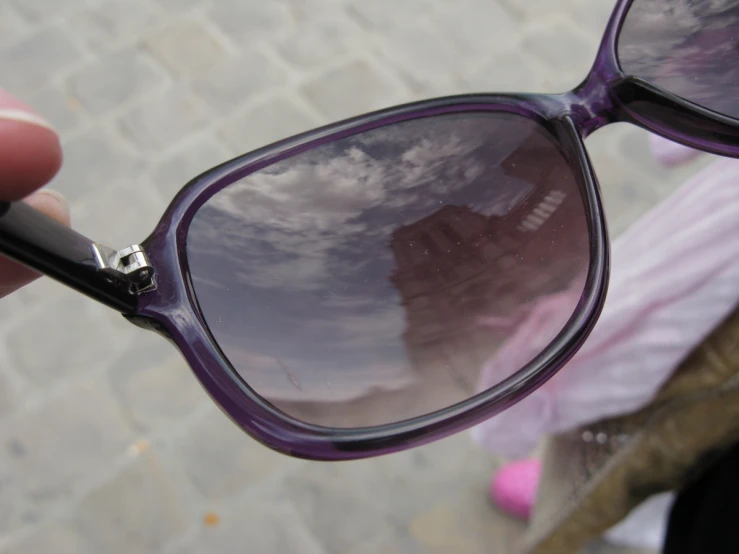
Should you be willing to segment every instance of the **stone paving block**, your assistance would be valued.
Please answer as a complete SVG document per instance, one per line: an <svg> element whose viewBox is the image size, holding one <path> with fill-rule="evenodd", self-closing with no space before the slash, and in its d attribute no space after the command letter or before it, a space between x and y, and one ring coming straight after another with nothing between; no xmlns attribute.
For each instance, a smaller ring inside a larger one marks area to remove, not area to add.
<svg viewBox="0 0 739 554"><path fill-rule="evenodd" d="M100 325L96 312L97 306L80 295L65 295L65 296L48 304L48 309L37 311L10 330L7 340L8 357L15 371L23 377L39 387L44 388L64 380L79 376L92 370L108 360L110 355L107 338L108 330ZM69 333L62 332L69 328Z"/></svg>
<svg viewBox="0 0 739 554"><path fill-rule="evenodd" d="M312 19L292 28L291 32L276 44L276 48L281 56L296 67L303 71L310 70L316 67L330 63L352 51L356 51L364 47L364 35L354 22L347 17L328 17L319 19Z"/></svg>
<svg viewBox="0 0 739 554"><path fill-rule="evenodd" d="M219 499L231 497L241 494L250 486L262 483L269 477L296 465L299 461L277 453L263 446L243 433L223 413L214 410L196 424L179 443L178 450L181 454L186 473L194 486L206 499Z"/></svg>
<svg viewBox="0 0 739 554"><path fill-rule="evenodd" d="M343 0L283 0L283 2L291 11L292 15L298 25L302 25L315 19L323 19L327 17L333 17L344 12L344 7Z"/></svg>
<svg viewBox="0 0 739 554"><path fill-rule="evenodd" d="M491 552L512 553L517 551L526 528L526 524L505 515L495 509L491 504L484 489L466 490L439 499L418 515L409 525L409 534L431 554L486 554Z"/></svg>
<svg viewBox="0 0 739 554"><path fill-rule="evenodd" d="M26 311L42 302L51 303L56 299L70 298L79 293L73 293L70 289L48 277L41 277L23 287L14 293L11 298L17 301L22 306L24 311ZM74 297L78 300L80 298Z"/></svg>
<svg viewBox="0 0 739 554"><path fill-rule="evenodd" d="M0 4L0 48L17 40L25 29L25 25L22 18L13 7L10 2L5 1Z"/></svg>
<svg viewBox="0 0 739 554"><path fill-rule="evenodd" d="M119 313L116 311L96 303L94 306L100 310L100 317L108 331L107 342L111 351L118 352L120 348L122 354L124 355L128 352L126 348L121 348L121 345L129 344L133 337L142 333L148 333L152 331L146 331L132 324ZM141 242L142 234L136 234L137 242ZM99 378L104 379L100 375Z"/></svg>
<svg viewBox="0 0 739 554"><path fill-rule="evenodd" d="M150 155L151 151L160 150L169 147L188 135L210 124L210 113L199 98L195 97L186 87L180 86L165 90L153 97L148 99L138 107L120 117L119 125L124 135L145 155Z"/></svg>
<svg viewBox="0 0 739 554"><path fill-rule="evenodd" d="M367 461L332 464L316 462L309 463L286 479L285 492L294 502L303 520L324 546L328 554L346 554L350 549L374 540L377 534L394 528L396 523L389 514L389 504L398 501L397 491L393 492L377 473L372 463Z"/></svg>
<svg viewBox="0 0 739 554"><path fill-rule="evenodd" d="M62 2L55 0L9 0L14 7L21 14L28 20L34 23L44 23L74 12L82 8L87 4L87 0L66 0Z"/></svg>
<svg viewBox="0 0 739 554"><path fill-rule="evenodd" d="M94 554L94 552L76 530L65 524L58 523L45 526L41 528L26 539L7 548L0 549L0 554Z"/></svg>
<svg viewBox="0 0 739 554"><path fill-rule="evenodd" d="M433 19L437 28L442 31L436 42L445 35L449 37L449 45L457 52L459 63L469 65L471 61L488 59L492 55L507 51L516 45L521 31L521 25L498 3L487 0L464 0L460 2L446 3L438 10Z"/></svg>
<svg viewBox="0 0 739 554"><path fill-rule="evenodd" d="M427 549L411 537L404 533L379 533L367 541L363 541L350 547L346 554L427 554Z"/></svg>
<svg viewBox="0 0 739 554"><path fill-rule="evenodd" d="M3 87L16 94L23 95L38 89L49 82L54 75L64 70L81 59L81 53L62 30L52 27L42 29L0 48L0 75L3 75Z"/></svg>
<svg viewBox="0 0 739 554"><path fill-rule="evenodd" d="M70 77L67 84L70 95L81 103L84 109L94 116L100 116L150 92L166 83L166 77L145 54L135 49L131 48L99 58Z"/></svg>
<svg viewBox="0 0 739 554"><path fill-rule="evenodd" d="M159 551L166 543L182 534L187 528L188 520L179 495L166 470L152 454L145 454L95 490L80 502L73 517L76 529L90 543L93 552L111 554L153 553Z"/></svg>
<svg viewBox="0 0 739 554"><path fill-rule="evenodd" d="M616 4L615 0L573 0L572 7L573 19L580 27L599 39L605 31L608 20Z"/></svg>
<svg viewBox="0 0 739 554"><path fill-rule="evenodd" d="M609 179L600 178L602 198L610 232L612 237L619 235L640 217L645 214L654 203L653 193L643 193L640 189L639 183L644 181L635 172L627 173L622 171ZM617 164L601 162L596 165L596 172L603 174L610 171L617 172Z"/></svg>
<svg viewBox="0 0 739 554"><path fill-rule="evenodd" d="M385 508L395 521L404 525L440 498L453 495L464 489L484 491L496 465L489 455L474 444L467 433L461 433L438 442L419 448L371 460L372 464L382 483L391 491L403 490L403 495L397 495ZM465 468L463 472L458 471L461 466Z"/></svg>
<svg viewBox="0 0 739 554"><path fill-rule="evenodd" d="M625 128L621 126L612 126L588 138L585 145L601 187L603 204L610 228L614 234L618 234L656 203L659 197L649 183L653 180L618 155L617 149L612 146L612 137L618 137Z"/></svg>
<svg viewBox="0 0 739 554"><path fill-rule="evenodd" d="M255 104L246 112L237 118L227 119L223 126L219 129L219 133L235 154L239 155L318 126L323 123L285 96L277 96L262 102Z"/></svg>
<svg viewBox="0 0 739 554"><path fill-rule="evenodd" d="M164 7L169 14L177 14L181 12L186 12L191 11L195 8L208 4L210 0L154 0L160 5Z"/></svg>
<svg viewBox="0 0 739 554"><path fill-rule="evenodd" d="M226 55L226 48L208 29L202 22L192 19L185 19L172 24L145 39L144 45L155 57L177 74L187 76L197 75L221 61Z"/></svg>
<svg viewBox="0 0 739 554"><path fill-rule="evenodd" d="M19 400L18 395L19 392L14 384L9 377L6 372L7 363L4 357L0 353L0 418L2 418L13 412ZM2 313L2 305L0 305L0 313Z"/></svg>
<svg viewBox="0 0 739 554"><path fill-rule="evenodd" d="M19 293L14 293L16 294L5 296L0 299L0 330L7 328L13 324L13 322L19 315L23 311L24 307L19 298ZM0 363L4 363L1 360Z"/></svg>
<svg viewBox="0 0 739 554"><path fill-rule="evenodd" d="M514 49L496 56L478 69L471 71L463 80L470 92L558 92L558 90L550 80L552 76L545 66L532 60L530 56L523 54L519 49Z"/></svg>
<svg viewBox="0 0 739 554"><path fill-rule="evenodd" d="M202 389L183 358L170 343L154 333L143 333L135 333L133 342L129 343L125 354L114 361L109 371L111 387L118 397L123 411L136 429L144 431L162 427L167 424L180 421L211 400Z"/></svg>
<svg viewBox="0 0 739 554"><path fill-rule="evenodd" d="M157 163L153 169L150 179L153 186L157 188L164 199L168 202L191 180L203 172L229 160L233 156L220 143L209 135L198 135L182 143L164 159Z"/></svg>
<svg viewBox="0 0 739 554"><path fill-rule="evenodd" d="M287 30L293 22L292 12L281 2L247 2L240 0L221 0L214 2L208 13L211 20L235 43L241 45L247 45L262 40L271 40Z"/></svg>
<svg viewBox="0 0 739 554"><path fill-rule="evenodd" d="M145 191L148 182L124 178L110 180L75 206L75 229L95 241L117 249L141 242L152 232L163 214L166 204L157 196L155 191ZM100 220L100 213L108 214L106 220Z"/></svg>
<svg viewBox="0 0 739 554"><path fill-rule="evenodd" d="M16 478L10 472L7 464L4 461L0 466L0 536L7 537L26 526L31 525L35 523L34 511L22 497L19 488Z"/></svg>
<svg viewBox="0 0 739 554"><path fill-rule="evenodd" d="M309 81L302 89L307 98L332 122L368 111L390 106L397 102L402 93L400 86L395 83L365 60L357 60L339 68L331 70Z"/></svg>
<svg viewBox="0 0 739 554"><path fill-rule="evenodd" d="M370 2L363 0L348 0L346 4L349 12L363 24L383 31L390 28L397 28L401 29L421 19L428 18L440 3L430 0L406 0L399 2L392 0L377 0Z"/></svg>
<svg viewBox="0 0 739 554"><path fill-rule="evenodd" d="M381 44L381 48L386 58L394 64L411 83L416 91L443 83L452 82L465 75L461 66L463 61L447 42L439 40L439 32L429 25L415 25L402 28L393 28L386 33L386 40ZM378 80L378 76L372 76L371 80Z"/></svg>
<svg viewBox="0 0 739 554"><path fill-rule="evenodd" d="M133 181L141 175L145 168L144 160L128 148L121 137L107 127L95 126L83 133L63 142L64 152L64 162L61 170L50 185L64 194L71 203L82 198L94 190L107 188L110 184L124 180ZM102 212L99 214L101 222L108 216Z"/></svg>
<svg viewBox="0 0 739 554"><path fill-rule="evenodd" d="M697 159L686 164L670 168L663 166L655 157L649 142L649 132L633 125L625 125L623 131L618 138L618 144L613 156L619 156L626 160L643 174L646 179L645 186L661 195L670 193L683 183L700 168L720 158L709 154L701 154Z"/></svg>
<svg viewBox="0 0 739 554"><path fill-rule="evenodd" d="M26 497L40 505L71 492L78 481L89 476L89 472L123 451L126 445L131 439L131 435L114 400L105 387L94 381L88 381L66 391L35 411L19 416L14 425L2 435L2 453L10 473Z"/></svg>
<svg viewBox="0 0 739 554"><path fill-rule="evenodd" d="M284 68L276 65L274 61L258 50L250 50L243 55L227 59L217 65L210 70L200 74L193 82L193 88L207 103L222 114L229 115L235 110L249 101L256 95L275 89L286 82L287 74Z"/></svg>
<svg viewBox="0 0 739 554"><path fill-rule="evenodd" d="M134 42L150 27L159 23L166 15L158 5L150 0L107 0L101 3L96 4L76 14L68 23L69 28L89 46L97 51L101 50L111 50L122 44Z"/></svg>
<svg viewBox="0 0 739 554"><path fill-rule="evenodd" d="M278 494L268 493L250 496L247 506L232 509L228 515L224 516L217 526L205 529L194 542L183 549L177 550L175 554L198 554L207 553L230 554L243 554L247 551L260 554L325 554L325 550L301 520L294 506L286 499Z"/></svg>
<svg viewBox="0 0 739 554"><path fill-rule="evenodd" d="M551 16L563 13L572 13L574 0L559 0L555 2L548 0L528 0L525 2L519 2L506 0L505 5L513 14L523 19L545 21L552 17ZM591 4L598 2L604 0L592 0Z"/></svg>
<svg viewBox="0 0 739 554"><path fill-rule="evenodd" d="M539 24L528 27L522 40L522 48L549 66L560 71L565 71L577 75L579 80L583 80L594 61L598 44L596 39L562 17L553 19L544 24Z"/></svg>

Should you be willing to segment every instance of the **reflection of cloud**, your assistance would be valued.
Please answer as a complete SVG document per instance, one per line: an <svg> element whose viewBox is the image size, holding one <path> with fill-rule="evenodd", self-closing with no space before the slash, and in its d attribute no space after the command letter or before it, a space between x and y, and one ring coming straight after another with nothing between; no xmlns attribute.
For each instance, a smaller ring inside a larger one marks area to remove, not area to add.
<svg viewBox="0 0 739 554"><path fill-rule="evenodd" d="M329 307L348 309L348 314L332 320L318 318L302 320L300 340L309 343L322 342L325 356L317 360L298 355L292 355L278 343L270 345L258 354L246 347L241 336L226 341L236 346L228 352L231 361L247 379L248 384L270 399L291 400L319 400L327 396L327 390L333 400L346 400L362 396L372 389L398 390L418 379L403 356L397 356L395 345L404 328L403 314L393 306L367 311L373 307L371 302L353 298L336 297L326 303ZM376 354L372 360L362 360L368 350ZM294 340L299 337L286 337L285 341Z"/></svg>
<svg viewBox="0 0 739 554"><path fill-rule="evenodd" d="M266 267L243 271L236 274L243 282L247 282L252 286L266 288L295 288L299 287L305 290L314 290L322 288L320 283L329 277L326 265L326 256L319 253L312 255L305 253L303 255L283 258L270 264Z"/></svg>
<svg viewBox="0 0 739 554"><path fill-rule="evenodd" d="M331 273L342 269L335 267L342 249L362 247L353 240L365 241L369 236L386 241L394 228L405 223L399 215L409 207L408 222L414 221L413 210L431 209L446 202L450 195L478 180L487 180L487 194L476 194L475 207L488 213L499 213L510 206L511 192L494 181L505 179L497 165L531 132L527 127L517 133L515 125L503 139L486 119L454 118L443 128L438 121L422 120L376 130L343 140L343 144L318 148L278 163L244 178L215 195L197 215L194 227L218 228L218 242L222 247L260 255L261 264L245 264L236 274L253 286L317 290ZM361 216L373 212L388 222L368 226ZM196 234L191 232L190 251L200 248ZM197 225L205 218L213 219L213 225ZM520 184L509 180L507 189ZM205 240L203 248L210 249L210 241ZM520 196L520 191L513 191L513 197Z"/></svg>
<svg viewBox="0 0 739 554"><path fill-rule="evenodd" d="M734 0L673 0L669 1L638 0L633 3L620 35L618 51L622 67L628 73L644 79L662 88L708 108L737 117L739 113L739 102L736 94L739 71L736 63L736 54L739 43L739 7Z"/></svg>

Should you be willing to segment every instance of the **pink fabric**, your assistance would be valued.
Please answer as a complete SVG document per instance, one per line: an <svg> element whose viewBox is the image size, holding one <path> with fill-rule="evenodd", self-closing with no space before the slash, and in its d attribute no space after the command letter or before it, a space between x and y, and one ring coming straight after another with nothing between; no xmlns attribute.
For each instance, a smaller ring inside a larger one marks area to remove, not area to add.
<svg viewBox="0 0 739 554"><path fill-rule="evenodd" d="M649 137L649 142L653 153L659 162L668 167L672 167L691 160L700 155L700 151L666 140L660 136L651 134Z"/></svg>
<svg viewBox="0 0 739 554"><path fill-rule="evenodd" d="M473 437L491 452L516 458L527 456L543 435L569 430L602 418L630 412L646 405L680 362L736 306L739 295L739 160L720 159L696 175L612 243L612 272L608 298L602 315L587 342L566 367L540 389L512 408L473 429ZM481 386L487 387L512 373L542 348L534 339L545 334L535 329L561 325L555 308L571 291L543 299L527 310L526 319L511 338L484 367ZM659 139L652 139L657 159L669 164L692 157L690 149Z"/></svg>

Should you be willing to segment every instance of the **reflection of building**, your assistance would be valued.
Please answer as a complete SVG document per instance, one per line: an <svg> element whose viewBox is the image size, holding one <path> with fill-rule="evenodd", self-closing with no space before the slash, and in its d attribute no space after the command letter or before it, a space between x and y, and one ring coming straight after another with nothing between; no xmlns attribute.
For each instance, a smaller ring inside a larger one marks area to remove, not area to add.
<svg viewBox="0 0 739 554"><path fill-rule="evenodd" d="M532 165L530 151L519 150L502 163L508 174L538 185L505 216L486 216L466 207L447 205L422 220L398 229L392 234L391 245L396 261L396 270L390 278L400 294L406 314L407 327L403 337L411 363L418 373L437 372L441 365L457 383L473 392L478 381L480 368L507 335L505 320L515 315L518 309L540 296L565 289L587 267L588 237L583 207L577 187L561 162L547 164L546 159Z"/></svg>

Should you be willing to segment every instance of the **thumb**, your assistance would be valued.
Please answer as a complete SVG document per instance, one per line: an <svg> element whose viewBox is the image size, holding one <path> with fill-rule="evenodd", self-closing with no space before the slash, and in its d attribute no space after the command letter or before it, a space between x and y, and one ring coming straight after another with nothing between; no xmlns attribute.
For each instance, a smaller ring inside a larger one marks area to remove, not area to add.
<svg viewBox="0 0 739 554"><path fill-rule="evenodd" d="M49 189L41 189L24 199L25 202L37 210L47 215L68 226L70 225L70 211L68 203L65 197L59 192Z"/></svg>
<svg viewBox="0 0 739 554"><path fill-rule="evenodd" d="M23 200L32 207L66 225L70 225L70 213L67 201L60 193L47 189L41 189ZM0 256L0 298L5 296L41 276L38 273L7 258Z"/></svg>

